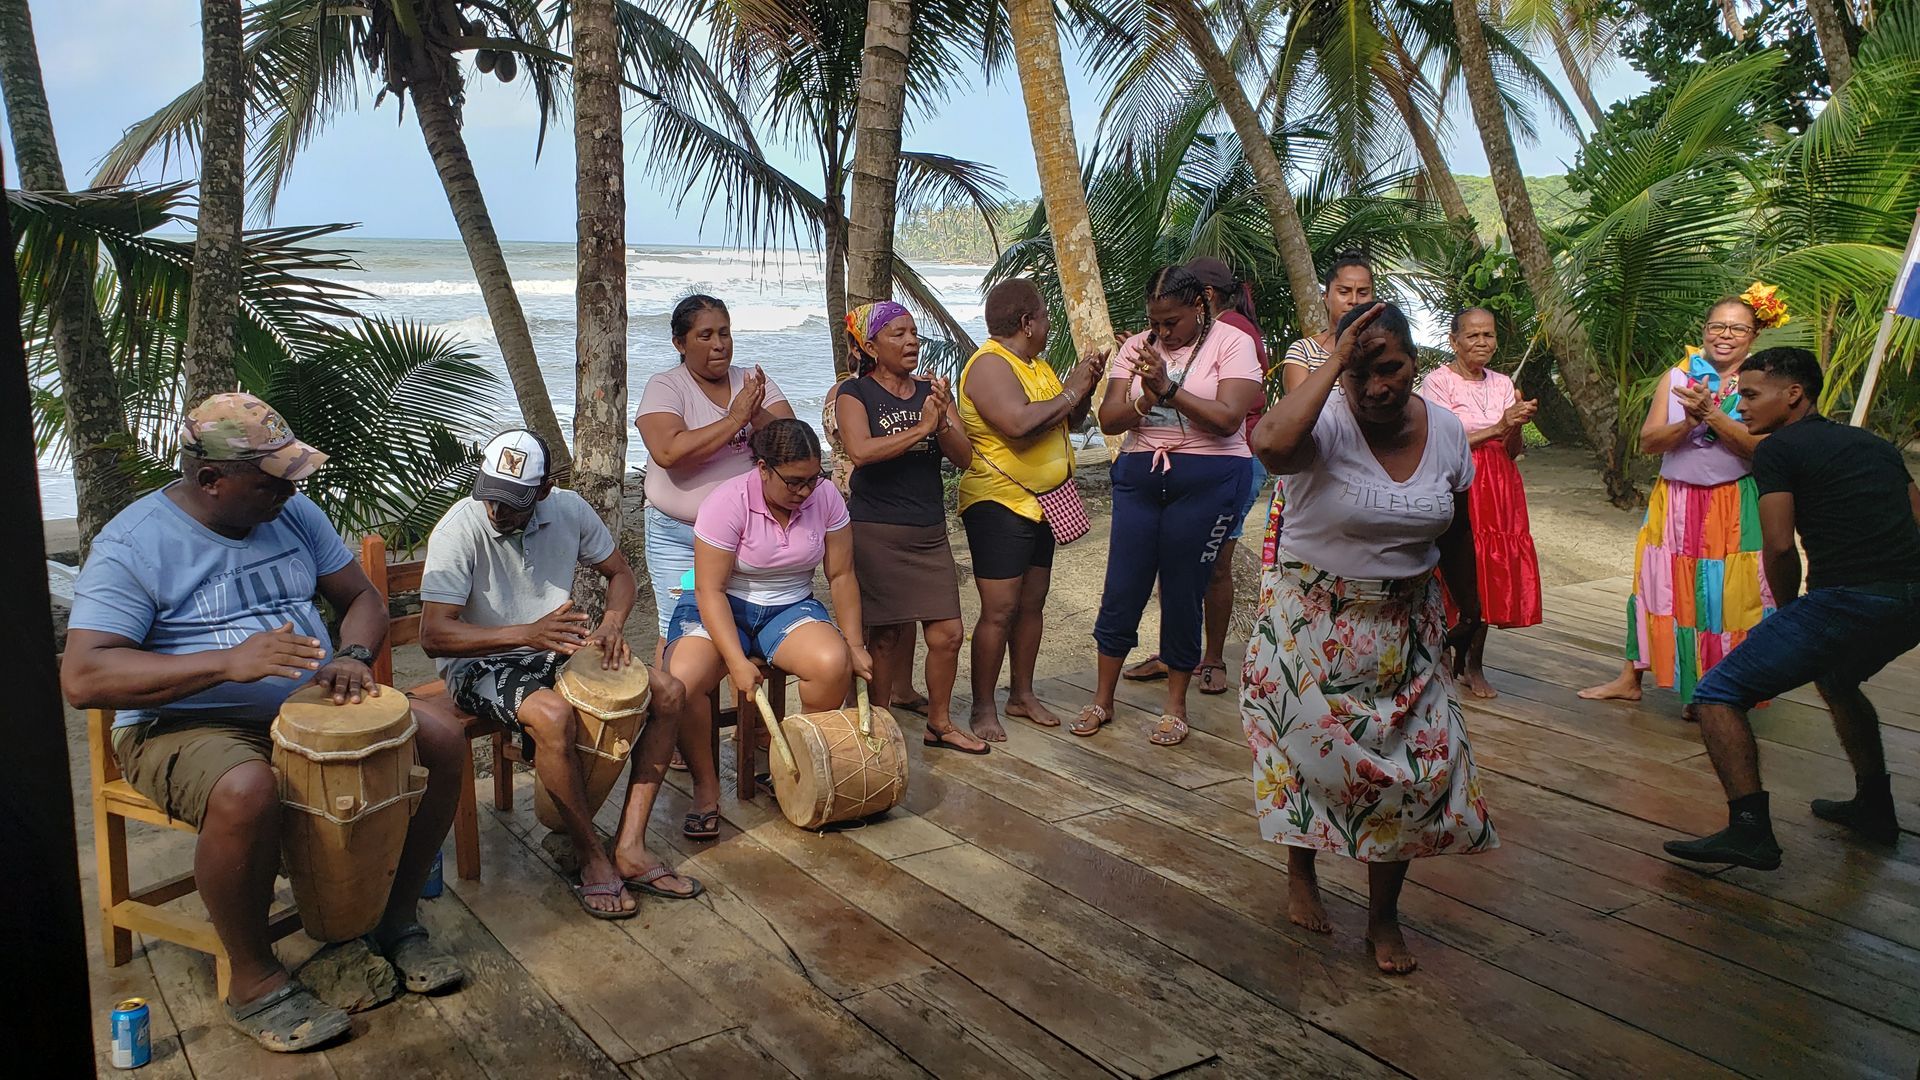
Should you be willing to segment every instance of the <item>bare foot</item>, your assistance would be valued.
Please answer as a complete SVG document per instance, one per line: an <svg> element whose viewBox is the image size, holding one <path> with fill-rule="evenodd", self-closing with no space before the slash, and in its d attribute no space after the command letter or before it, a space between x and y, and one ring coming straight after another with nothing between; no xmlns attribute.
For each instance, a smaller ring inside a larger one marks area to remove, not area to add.
<svg viewBox="0 0 1920 1080"><path fill-rule="evenodd" d="M1325 907L1314 875L1290 872L1288 914L1290 922L1316 933L1331 934L1333 927Z"/></svg>
<svg viewBox="0 0 1920 1080"><path fill-rule="evenodd" d="M1640 677L1638 671L1628 670L1609 682L1577 691L1578 698L1589 700L1610 700L1639 701L1642 695Z"/></svg>
<svg viewBox="0 0 1920 1080"><path fill-rule="evenodd" d="M1411 954L1398 922L1370 925L1367 937L1368 944L1372 946L1377 965L1384 974L1408 974L1418 967L1417 959Z"/></svg>
<svg viewBox="0 0 1920 1080"><path fill-rule="evenodd" d="M1497 691L1491 686L1482 670L1474 668L1468 668L1458 680L1473 697L1481 699L1491 699L1499 697Z"/></svg>
<svg viewBox="0 0 1920 1080"><path fill-rule="evenodd" d="M944 730L935 730L930 723L926 730L926 737L970 753L979 753L986 749L983 738L951 725Z"/></svg>
<svg viewBox="0 0 1920 1080"><path fill-rule="evenodd" d="M1007 738L1005 730L995 711L992 702L974 704L968 725L976 737L988 743L1005 742Z"/></svg>
<svg viewBox="0 0 1920 1080"><path fill-rule="evenodd" d="M1053 714L1035 697L1011 698L1005 710L1008 716L1023 718L1038 726L1045 727L1058 727L1062 722Z"/></svg>

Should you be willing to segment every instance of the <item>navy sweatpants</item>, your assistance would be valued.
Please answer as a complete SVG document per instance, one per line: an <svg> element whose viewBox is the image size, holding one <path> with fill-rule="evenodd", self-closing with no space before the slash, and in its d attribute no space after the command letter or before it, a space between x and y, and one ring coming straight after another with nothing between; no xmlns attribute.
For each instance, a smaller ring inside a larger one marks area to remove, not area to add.
<svg viewBox="0 0 1920 1080"><path fill-rule="evenodd" d="M1138 644L1138 625L1157 578L1161 601L1160 656L1171 670L1192 671L1201 661L1203 600L1222 542L1231 534L1250 474L1251 458L1172 453L1170 469L1155 471L1151 452L1123 452L1112 466L1113 506L1108 566L1100 607L1093 634L1101 656L1124 657Z"/></svg>

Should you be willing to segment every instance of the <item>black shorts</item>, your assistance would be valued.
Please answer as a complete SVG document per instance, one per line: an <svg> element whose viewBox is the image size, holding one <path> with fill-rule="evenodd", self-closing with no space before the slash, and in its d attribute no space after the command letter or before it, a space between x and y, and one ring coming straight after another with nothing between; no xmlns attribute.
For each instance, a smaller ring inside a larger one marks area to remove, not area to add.
<svg viewBox="0 0 1920 1080"><path fill-rule="evenodd" d="M518 712L528 696L539 689L552 689L565 659L559 653L549 651L477 658L459 661L448 672L449 693L456 707L474 716L497 723L518 737L524 758L531 762L534 748L518 719Z"/></svg>
<svg viewBox="0 0 1920 1080"><path fill-rule="evenodd" d="M1031 521L998 502L982 501L970 505L961 515L971 554L974 576L979 579L1000 580L1023 577L1030 568L1051 568L1056 544L1051 528L1044 520Z"/></svg>

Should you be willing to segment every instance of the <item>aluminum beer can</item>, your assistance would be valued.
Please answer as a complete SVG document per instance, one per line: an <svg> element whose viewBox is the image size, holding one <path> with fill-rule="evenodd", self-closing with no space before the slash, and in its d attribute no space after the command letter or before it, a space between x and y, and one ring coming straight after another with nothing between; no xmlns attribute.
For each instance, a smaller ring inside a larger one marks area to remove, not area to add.
<svg viewBox="0 0 1920 1080"><path fill-rule="evenodd" d="M150 1027L150 1010L146 1000L136 997L121 1001L114 1008L110 1016L111 1058L114 1067L122 1069L139 1068L149 1063L151 1056Z"/></svg>
<svg viewBox="0 0 1920 1080"><path fill-rule="evenodd" d="M443 853L437 851L429 874L424 884L421 896L425 898L436 898L442 895L444 887L443 866Z"/></svg>

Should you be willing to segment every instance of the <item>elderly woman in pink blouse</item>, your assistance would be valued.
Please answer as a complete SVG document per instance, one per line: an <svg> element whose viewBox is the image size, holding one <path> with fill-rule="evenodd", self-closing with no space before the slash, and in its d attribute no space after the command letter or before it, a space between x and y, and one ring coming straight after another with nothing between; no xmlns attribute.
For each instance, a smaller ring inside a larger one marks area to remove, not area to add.
<svg viewBox="0 0 1920 1080"><path fill-rule="evenodd" d="M1470 693L1482 699L1498 696L1484 676L1483 659L1488 626L1519 627L1538 625L1542 619L1541 583L1522 478L1513 461L1522 448L1522 430L1537 410L1537 402L1521 399L1510 377L1487 367L1498 345L1495 317L1489 310L1474 306L1454 315L1450 338L1455 359L1427 375L1420 392L1428 401L1451 411L1465 426L1476 472L1468 495L1484 621L1468 643L1462 682Z"/></svg>

